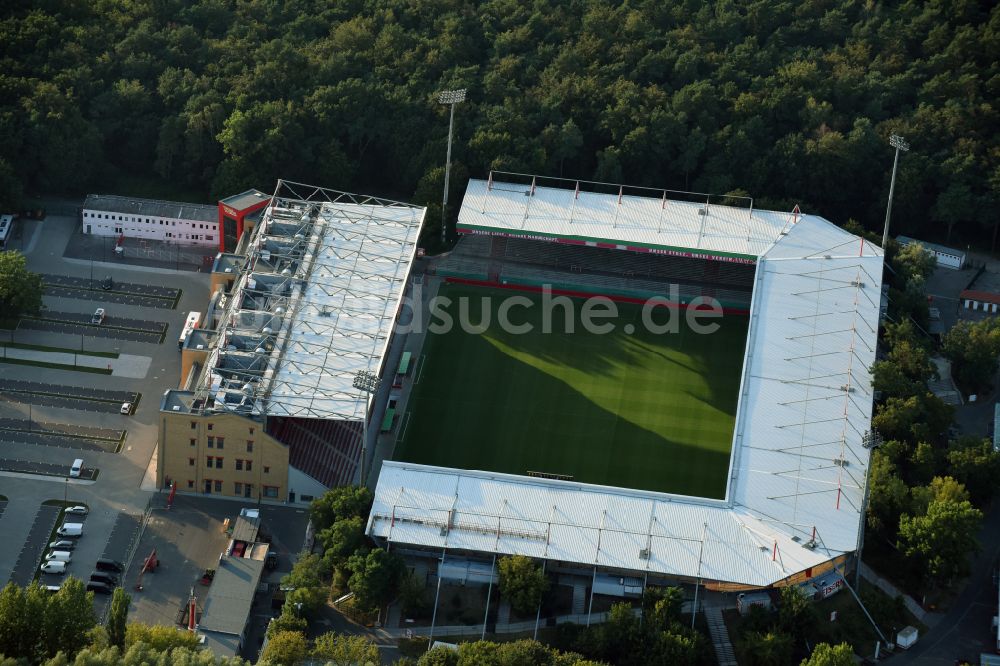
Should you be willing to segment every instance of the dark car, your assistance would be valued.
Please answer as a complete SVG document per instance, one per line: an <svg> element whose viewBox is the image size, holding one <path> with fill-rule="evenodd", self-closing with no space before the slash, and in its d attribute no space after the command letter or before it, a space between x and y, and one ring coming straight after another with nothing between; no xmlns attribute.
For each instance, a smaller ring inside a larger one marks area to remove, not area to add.
<svg viewBox="0 0 1000 666"><path fill-rule="evenodd" d="M112 277L109 275L104 278L101 284L101 290L109 290L113 289L114 285Z"/></svg>
<svg viewBox="0 0 1000 666"><path fill-rule="evenodd" d="M89 578L90 581L94 581L102 583L112 587L116 586L118 583L118 577L113 574L105 572L92 572Z"/></svg>
<svg viewBox="0 0 1000 666"><path fill-rule="evenodd" d="M119 562L114 560L103 558L99 558L96 562L96 568L100 571L110 571L120 573L124 570L124 566Z"/></svg>
<svg viewBox="0 0 1000 666"><path fill-rule="evenodd" d="M113 588L103 583L94 581L89 581L86 586L86 591L91 591L100 594L110 594L113 592Z"/></svg>

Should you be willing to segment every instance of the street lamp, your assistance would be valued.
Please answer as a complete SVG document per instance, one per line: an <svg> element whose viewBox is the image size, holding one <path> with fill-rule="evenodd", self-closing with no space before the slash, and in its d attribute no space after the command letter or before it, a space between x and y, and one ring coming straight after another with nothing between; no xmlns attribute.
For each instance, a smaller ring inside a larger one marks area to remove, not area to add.
<svg viewBox="0 0 1000 666"><path fill-rule="evenodd" d="M899 135L893 134L890 137L890 144L895 150L895 154L891 180L882 244L883 251L888 243L889 227L896 176L900 151L907 152L910 148L909 144Z"/></svg>
<svg viewBox="0 0 1000 666"><path fill-rule="evenodd" d="M446 242L446 211L448 202L452 137L455 106L465 100L466 96L466 89L459 89L441 92L438 97L439 104L450 106L450 114L444 188L441 221L441 236L442 244Z"/></svg>
<svg viewBox="0 0 1000 666"><path fill-rule="evenodd" d="M366 370L359 370L355 375L353 379L353 387L363 392L365 399L365 408L363 418L363 435L360 468L360 485L366 485L365 468L367 441L367 434L369 411L369 397L376 392L379 386L381 380L376 374Z"/></svg>
<svg viewBox="0 0 1000 666"><path fill-rule="evenodd" d="M860 593L860 577L867 508L869 496L869 481L872 464L870 456L865 478L865 484L863 490L863 494L859 529L855 588L856 592ZM866 449L873 451L884 442L881 436L877 431L869 429L862 435L862 446Z"/></svg>

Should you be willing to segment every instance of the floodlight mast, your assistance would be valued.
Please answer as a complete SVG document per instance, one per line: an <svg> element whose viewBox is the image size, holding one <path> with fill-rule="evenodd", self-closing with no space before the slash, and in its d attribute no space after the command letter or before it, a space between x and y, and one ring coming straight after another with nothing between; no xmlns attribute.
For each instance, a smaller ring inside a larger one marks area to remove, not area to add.
<svg viewBox="0 0 1000 666"><path fill-rule="evenodd" d="M910 148L909 144L899 135L892 134L889 141L891 146L895 149L895 154L886 214L882 244L883 251L885 250L888 241L890 220L899 156L900 152L907 152Z"/></svg>
<svg viewBox="0 0 1000 666"><path fill-rule="evenodd" d="M441 92L438 97L439 104L450 106L450 112L445 175L441 220L441 239L443 245L446 241L446 213L448 201L453 127L454 115L455 106L465 100L466 96L466 89L458 89Z"/></svg>
<svg viewBox="0 0 1000 666"><path fill-rule="evenodd" d="M359 485L366 486L365 467L367 452L369 405L369 400L371 395L377 392L381 380L376 374L366 370L359 370L355 375L353 381L353 387L363 392L365 399L365 407L363 417L363 435L360 466L360 476Z"/></svg>

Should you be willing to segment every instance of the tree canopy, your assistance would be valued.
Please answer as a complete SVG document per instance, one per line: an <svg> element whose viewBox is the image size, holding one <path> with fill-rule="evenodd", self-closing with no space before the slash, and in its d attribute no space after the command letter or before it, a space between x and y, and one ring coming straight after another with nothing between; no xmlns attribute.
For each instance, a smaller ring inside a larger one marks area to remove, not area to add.
<svg viewBox="0 0 1000 666"><path fill-rule="evenodd" d="M40 275L27 270L25 255L15 251L0 252L0 318L15 319L23 314L37 314L41 308L44 288L42 279Z"/></svg>
<svg viewBox="0 0 1000 666"><path fill-rule="evenodd" d="M0 201L10 206L22 191L35 194L90 189L121 173L164 179L215 195L272 186L277 177L390 195L441 200L434 186L446 151L447 111L435 98L442 89L468 87L468 98L455 113L455 165L479 176L493 168L720 193L741 189L757 195L759 204L788 209L795 201L834 220L853 218L873 228L882 223L892 157L886 138L894 131L909 138L913 149L900 160L894 211L909 232L977 239L999 219L979 212L996 206L1000 186L995 90L998 7L989 3L943 2L876 4L838 0L800 3L746 2L532 2L447 0L435 3L292 0L276 3L259 0L114 3L17 3L0 24L4 95L0 99Z"/></svg>

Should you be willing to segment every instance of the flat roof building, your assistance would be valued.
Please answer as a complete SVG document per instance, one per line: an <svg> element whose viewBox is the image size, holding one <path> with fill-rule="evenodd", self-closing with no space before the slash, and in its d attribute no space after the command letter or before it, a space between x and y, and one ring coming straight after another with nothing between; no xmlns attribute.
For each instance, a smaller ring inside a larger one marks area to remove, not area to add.
<svg viewBox="0 0 1000 666"><path fill-rule="evenodd" d="M165 392L162 401L158 477L161 485L177 481L179 490L276 500L309 501L329 485L352 482L356 472L368 399L352 385L358 372L365 371L381 376L412 265L425 208L285 181L281 180L239 254L219 254L211 279L218 297L212 314L201 327L211 332L189 337L182 350L185 387Z"/></svg>

